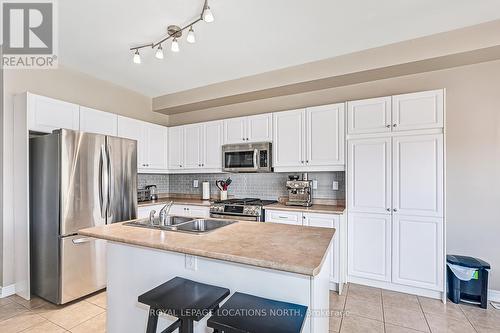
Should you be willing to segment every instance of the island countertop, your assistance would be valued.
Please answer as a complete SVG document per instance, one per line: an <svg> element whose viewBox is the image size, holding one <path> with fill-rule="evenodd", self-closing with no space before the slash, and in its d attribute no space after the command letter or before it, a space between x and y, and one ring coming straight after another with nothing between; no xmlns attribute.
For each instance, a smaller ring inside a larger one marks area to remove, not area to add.
<svg viewBox="0 0 500 333"><path fill-rule="evenodd" d="M328 253L328 249L336 229L287 225L283 224L247 222L241 221L202 235L152 229L130 226L119 223L79 230L79 234L86 236L122 243L181 253L243 264L311 276L318 275Z"/></svg>

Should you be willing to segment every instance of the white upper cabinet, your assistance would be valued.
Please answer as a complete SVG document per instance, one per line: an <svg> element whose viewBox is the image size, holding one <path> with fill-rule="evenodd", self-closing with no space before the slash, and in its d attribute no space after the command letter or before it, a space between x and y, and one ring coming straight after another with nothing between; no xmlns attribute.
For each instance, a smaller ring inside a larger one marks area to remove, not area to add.
<svg viewBox="0 0 500 333"><path fill-rule="evenodd" d="M391 97L383 97L379 98L376 98L347 102L348 114L348 127L347 134L358 134L377 133L390 132L392 127L391 112Z"/></svg>
<svg viewBox="0 0 500 333"><path fill-rule="evenodd" d="M120 137L132 139L137 141L138 173L163 173L167 171L167 149L168 131L166 127L137 120L125 117L118 116L117 135Z"/></svg>
<svg viewBox="0 0 500 333"><path fill-rule="evenodd" d="M93 109L86 107L80 106L80 130L86 132L113 136L117 136L118 116L114 114Z"/></svg>
<svg viewBox="0 0 500 333"><path fill-rule="evenodd" d="M283 112L274 113L273 126L273 162L276 172L297 171L344 171L344 104L342 103Z"/></svg>
<svg viewBox="0 0 500 333"><path fill-rule="evenodd" d="M184 160L184 149L183 145L184 141L184 126L179 126L175 127L170 127L168 133L168 170L180 170L183 168Z"/></svg>
<svg viewBox="0 0 500 333"><path fill-rule="evenodd" d="M204 137L202 141L202 145L204 146L203 153L203 163L202 167L207 170L222 171L222 154L223 126L223 121L215 121L213 122L209 122L204 124Z"/></svg>
<svg viewBox="0 0 500 333"><path fill-rule="evenodd" d="M246 142L271 142L273 138L272 135L272 114L261 114L263 115L258 115L246 117L247 119Z"/></svg>
<svg viewBox="0 0 500 333"><path fill-rule="evenodd" d="M350 212L384 213L390 215L391 209L391 165L392 161L391 154L391 137L379 138L349 140L348 145L348 164L349 166L347 174L348 184L348 204Z"/></svg>
<svg viewBox="0 0 500 333"><path fill-rule="evenodd" d="M268 142L272 141L272 114L262 114L262 115L234 118L224 120L224 144L228 144L252 142Z"/></svg>
<svg viewBox="0 0 500 333"><path fill-rule="evenodd" d="M404 216L396 213L393 218L393 264L392 281L395 283L440 291L444 288L442 267L444 266L443 229L443 223L442 218L428 217Z"/></svg>
<svg viewBox="0 0 500 333"><path fill-rule="evenodd" d="M368 99L348 102L348 135L358 134L381 133L427 129L444 128L444 90L434 90L415 93Z"/></svg>
<svg viewBox="0 0 500 333"><path fill-rule="evenodd" d="M391 215L383 214L355 213L349 213L348 218L348 274L352 276L382 281L391 281L391 249L392 245L391 236Z"/></svg>
<svg viewBox="0 0 500 333"><path fill-rule="evenodd" d="M26 93L27 101L28 125L28 129L36 132L51 133L53 130L61 128L75 130L80 130L79 121L79 106L75 104L62 101L42 96Z"/></svg>
<svg viewBox="0 0 500 333"><path fill-rule="evenodd" d="M306 150L307 151L306 162L307 166L318 166L318 167L344 164L344 147L345 143L344 138L344 104L329 105L307 108L306 113L307 140L306 141L307 145Z"/></svg>
<svg viewBox="0 0 500 333"><path fill-rule="evenodd" d="M443 174L444 170L443 161L444 151L442 134L436 134L434 135L423 135L397 136L393 138L393 211L403 215L407 215L441 217L444 216L443 211Z"/></svg>
<svg viewBox="0 0 500 333"><path fill-rule="evenodd" d="M274 113L273 118L273 165L275 169L287 167L296 168L305 166L305 120L305 110L303 109Z"/></svg>
<svg viewBox="0 0 500 333"><path fill-rule="evenodd" d="M397 131L421 129L438 128L444 127L444 95L443 90L435 90L392 96L393 113L392 117L393 123L393 130Z"/></svg>
<svg viewBox="0 0 500 333"><path fill-rule="evenodd" d="M190 125L184 126L184 168L191 169L200 168L202 165L202 152L203 146L201 145L203 134L203 125L199 124Z"/></svg>

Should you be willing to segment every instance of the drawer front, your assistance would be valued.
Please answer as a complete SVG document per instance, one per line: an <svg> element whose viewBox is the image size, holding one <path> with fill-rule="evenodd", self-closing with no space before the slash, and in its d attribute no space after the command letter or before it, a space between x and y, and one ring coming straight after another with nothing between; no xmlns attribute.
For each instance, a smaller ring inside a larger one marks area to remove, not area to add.
<svg viewBox="0 0 500 333"><path fill-rule="evenodd" d="M165 205L150 205L148 206L138 207L138 212L137 216L139 219L144 218L148 218L151 211L154 210L156 211L156 215L158 215L160 211L163 207Z"/></svg>
<svg viewBox="0 0 500 333"><path fill-rule="evenodd" d="M279 211L277 210L266 210L266 222L281 223L285 224L298 225L303 225L303 214L300 212Z"/></svg>

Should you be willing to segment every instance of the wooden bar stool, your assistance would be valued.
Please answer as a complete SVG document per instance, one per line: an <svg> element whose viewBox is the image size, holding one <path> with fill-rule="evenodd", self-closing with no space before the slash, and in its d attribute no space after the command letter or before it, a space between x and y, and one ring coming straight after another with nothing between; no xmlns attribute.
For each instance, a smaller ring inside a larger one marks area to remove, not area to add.
<svg viewBox="0 0 500 333"><path fill-rule="evenodd" d="M220 302L224 300L230 293L229 289L196 282L179 277L175 277L169 281L139 296L138 301L150 307L146 333L156 333L159 313L164 313L179 318L161 333L170 333L179 328L179 333L193 333L194 321L199 321L212 311L218 309Z"/></svg>
<svg viewBox="0 0 500 333"><path fill-rule="evenodd" d="M237 292L228 299L208 320L207 326L214 329L214 332L222 333L297 333L301 332L307 313L307 307L295 304L277 301Z"/></svg>

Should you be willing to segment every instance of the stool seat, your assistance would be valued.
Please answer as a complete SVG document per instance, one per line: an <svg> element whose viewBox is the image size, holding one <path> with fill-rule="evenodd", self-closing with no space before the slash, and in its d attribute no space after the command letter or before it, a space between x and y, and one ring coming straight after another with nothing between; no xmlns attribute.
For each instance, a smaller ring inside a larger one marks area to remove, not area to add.
<svg viewBox="0 0 500 333"><path fill-rule="evenodd" d="M178 318L178 320L163 332L172 332L178 328L181 333L193 333L193 321L198 321L205 317L209 312L217 309L219 305L230 293L229 289L197 282L179 277L175 277L167 282L160 285L138 297L138 301L150 307L147 332L156 332L159 311Z"/></svg>
<svg viewBox="0 0 500 333"><path fill-rule="evenodd" d="M215 329L216 332L221 331L225 333L296 333L300 333L307 313L307 307L301 305L273 300L236 292L209 318L207 323L208 327Z"/></svg>

